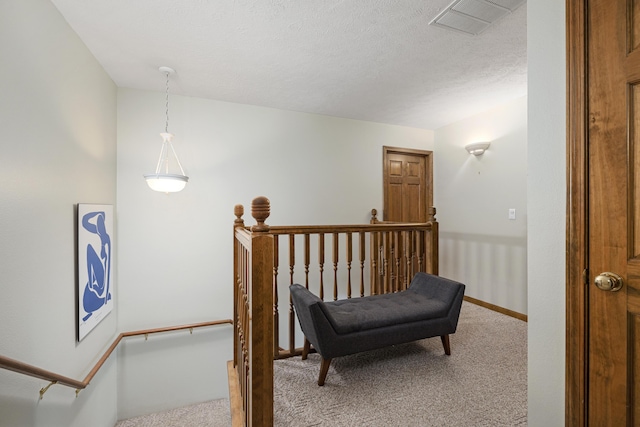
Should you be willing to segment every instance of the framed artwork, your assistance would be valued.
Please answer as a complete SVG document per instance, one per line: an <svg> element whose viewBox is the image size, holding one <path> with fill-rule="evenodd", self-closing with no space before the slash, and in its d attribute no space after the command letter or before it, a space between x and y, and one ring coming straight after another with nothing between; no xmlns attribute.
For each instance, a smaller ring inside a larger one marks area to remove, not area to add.
<svg viewBox="0 0 640 427"><path fill-rule="evenodd" d="M77 227L78 243L78 330L77 338L80 342L92 329L112 311L114 303L113 271L112 260L113 253L112 248L114 236L113 223L113 205L78 204L78 223Z"/></svg>

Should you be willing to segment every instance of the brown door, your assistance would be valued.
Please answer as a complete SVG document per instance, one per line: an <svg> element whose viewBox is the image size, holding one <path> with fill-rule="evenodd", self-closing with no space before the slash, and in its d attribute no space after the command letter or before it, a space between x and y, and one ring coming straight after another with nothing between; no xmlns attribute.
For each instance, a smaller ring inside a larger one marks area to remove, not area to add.
<svg viewBox="0 0 640 427"><path fill-rule="evenodd" d="M384 202L383 213L383 220L398 222L427 222L427 207L432 206L432 151L427 151L388 147L384 146L383 151Z"/></svg>
<svg viewBox="0 0 640 427"><path fill-rule="evenodd" d="M588 202L587 207L587 254L586 297L585 304L587 317L586 338L587 393L586 422L594 426L631 426L640 424L640 409L639 403L640 381L638 374L640 351L640 272L640 51L640 2L632 0L589 0L586 16L587 24L587 151ZM622 279L622 288L616 291L617 275Z"/></svg>
<svg viewBox="0 0 640 427"><path fill-rule="evenodd" d="M384 197L383 216L383 221L402 222L427 222L427 208L432 206L433 194L433 159L431 151L409 149L384 146L383 151L383 193ZM377 272L372 272L372 293L379 293L402 290L411 279L406 273L406 261L403 243L405 238L403 234L393 235L385 234L372 241L372 253L380 254L384 259L389 260L388 267L389 271L379 268ZM391 289L385 290L383 286L386 274L390 277Z"/></svg>

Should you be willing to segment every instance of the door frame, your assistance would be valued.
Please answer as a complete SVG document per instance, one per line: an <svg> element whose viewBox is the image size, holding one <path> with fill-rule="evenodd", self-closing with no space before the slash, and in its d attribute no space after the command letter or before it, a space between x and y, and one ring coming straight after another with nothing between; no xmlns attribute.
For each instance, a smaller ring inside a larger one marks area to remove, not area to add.
<svg viewBox="0 0 640 427"><path fill-rule="evenodd" d="M588 215L588 119L587 8L587 0L566 0L566 35L567 71L566 75L567 129L566 151L567 159L567 178L566 263L566 327L565 426L587 426L588 376L588 287Z"/></svg>
<svg viewBox="0 0 640 427"><path fill-rule="evenodd" d="M428 175L426 173L424 177L425 189L425 197L426 207L425 212L428 212L428 208L433 207L433 151L416 149L404 148L399 147L383 146L383 220L387 220L387 216L389 199L387 192L388 180L388 169L387 162L389 154L402 154L425 157L425 165ZM427 185L430 181L431 185Z"/></svg>

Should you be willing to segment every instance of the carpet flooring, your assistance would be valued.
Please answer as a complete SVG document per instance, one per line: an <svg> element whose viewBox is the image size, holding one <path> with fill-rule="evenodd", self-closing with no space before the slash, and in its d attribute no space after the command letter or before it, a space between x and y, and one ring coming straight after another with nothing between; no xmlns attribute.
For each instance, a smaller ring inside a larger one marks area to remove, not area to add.
<svg viewBox="0 0 640 427"><path fill-rule="evenodd" d="M274 361L274 426L378 426L382 427L405 426L516 426L527 426L527 323L466 302L462 309L457 331L451 338L452 356L445 356L439 337L340 358L333 360L324 387L317 386L320 356L312 353L305 362L298 357ZM230 426L228 400L218 400L145 417L139 417L119 422L116 427Z"/></svg>

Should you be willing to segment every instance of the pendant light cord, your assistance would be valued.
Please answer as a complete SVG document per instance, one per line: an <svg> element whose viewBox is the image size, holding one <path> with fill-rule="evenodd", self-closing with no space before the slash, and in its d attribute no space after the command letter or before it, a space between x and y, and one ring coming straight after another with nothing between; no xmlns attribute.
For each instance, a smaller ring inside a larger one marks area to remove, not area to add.
<svg viewBox="0 0 640 427"><path fill-rule="evenodd" d="M165 112L166 116L165 129L165 133L168 133L169 113L169 72L165 72L166 78L166 97L165 104L166 110Z"/></svg>

